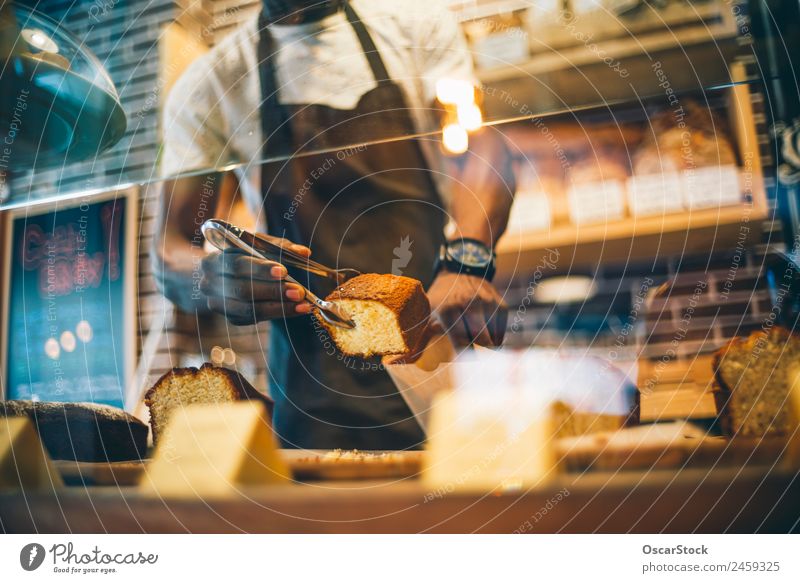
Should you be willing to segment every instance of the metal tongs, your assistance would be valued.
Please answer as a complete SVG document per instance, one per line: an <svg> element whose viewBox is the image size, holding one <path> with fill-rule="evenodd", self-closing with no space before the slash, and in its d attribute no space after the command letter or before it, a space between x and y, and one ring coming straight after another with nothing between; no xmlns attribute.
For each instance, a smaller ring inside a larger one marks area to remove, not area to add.
<svg viewBox="0 0 800 583"><path fill-rule="evenodd" d="M214 218L203 222L201 230L206 239L219 250L223 251L227 249L236 248L254 257L279 262L284 265L299 268L313 274L332 279L339 285L348 279L361 273L354 269L333 269L291 251L274 242L268 236L252 233L222 220ZM339 327L351 329L356 326L348 313L335 303L322 300L291 276L286 276L285 280L301 287L304 293L304 299L315 305L323 319L330 324Z"/></svg>

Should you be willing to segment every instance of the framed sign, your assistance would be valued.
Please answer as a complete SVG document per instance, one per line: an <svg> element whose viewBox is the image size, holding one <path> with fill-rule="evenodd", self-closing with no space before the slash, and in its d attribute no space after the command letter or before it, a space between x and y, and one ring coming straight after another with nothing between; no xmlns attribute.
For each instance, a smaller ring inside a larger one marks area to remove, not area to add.
<svg viewBox="0 0 800 583"><path fill-rule="evenodd" d="M136 287L135 274L135 227L136 199L131 190L100 198L88 198L67 207L62 205L20 210L10 214L6 228L5 292L3 305L2 364L4 398L64 402L95 402L119 407L134 406L126 401L126 389L134 368L136 332L134 328Z"/></svg>

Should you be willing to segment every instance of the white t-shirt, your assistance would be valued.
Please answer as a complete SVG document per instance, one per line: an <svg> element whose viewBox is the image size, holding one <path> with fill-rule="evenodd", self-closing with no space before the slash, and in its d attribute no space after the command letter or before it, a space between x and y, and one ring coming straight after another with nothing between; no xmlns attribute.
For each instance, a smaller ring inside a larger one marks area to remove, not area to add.
<svg viewBox="0 0 800 583"><path fill-rule="evenodd" d="M209 52L196 60L174 85L165 107L163 125L164 138L162 172L166 176L235 163L245 163L237 171L245 199L253 212L262 220L258 165L262 148L260 117L261 96L257 57L258 23L256 15ZM471 56L457 22L441 0L351 0L352 5L365 24L391 77L404 90L415 128L420 133L437 132L439 122L430 108L435 96L435 82L442 77L474 81ZM316 23L297 25L273 25L271 29L277 48L277 79L279 102L294 105L317 104L344 110L353 109L362 95L377 86L357 37L345 14L341 11ZM438 135L423 141L423 150L443 198L448 196L448 181L443 172Z"/></svg>

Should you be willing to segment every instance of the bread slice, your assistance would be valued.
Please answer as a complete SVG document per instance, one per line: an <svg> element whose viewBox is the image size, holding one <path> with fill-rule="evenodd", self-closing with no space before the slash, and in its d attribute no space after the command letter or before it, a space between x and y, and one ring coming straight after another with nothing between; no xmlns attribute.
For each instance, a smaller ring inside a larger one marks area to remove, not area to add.
<svg viewBox="0 0 800 583"><path fill-rule="evenodd" d="M28 416L34 424L51 459L90 462L111 462L138 460L146 457L148 428L142 421L120 409L106 405L91 403L38 402L18 400L0 401L0 417Z"/></svg>
<svg viewBox="0 0 800 583"><path fill-rule="evenodd" d="M268 415L271 419L273 404L271 399L254 388L242 375L235 371L205 363L200 369L192 367L186 368L175 368L161 377L145 395L145 402L150 412L150 423L153 433L153 439L156 443L159 436L164 430L173 411L184 406L197 403L206 404L221 403L253 399L263 402L267 408Z"/></svg>
<svg viewBox="0 0 800 583"><path fill-rule="evenodd" d="M795 376L800 370L800 338L786 329L776 326L767 332L761 331L753 332L748 338L735 338L714 354L714 369L715 377L714 396L721 428L728 434L753 437L786 435L792 432L792 423L787 405L788 393Z"/></svg>
<svg viewBox="0 0 800 583"><path fill-rule="evenodd" d="M327 296L326 300L335 302L349 314L357 326L351 330L328 324L317 312L316 317L325 328L341 352L349 356L367 358L372 356L405 355L417 348L423 337L430 314L430 305L420 280L388 274L364 274L350 280Z"/></svg>

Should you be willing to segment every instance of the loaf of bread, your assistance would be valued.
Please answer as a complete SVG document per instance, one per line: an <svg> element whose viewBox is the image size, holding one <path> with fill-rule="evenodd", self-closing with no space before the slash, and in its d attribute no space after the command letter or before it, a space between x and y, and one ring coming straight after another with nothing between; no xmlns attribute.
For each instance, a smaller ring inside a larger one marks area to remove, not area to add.
<svg viewBox="0 0 800 583"><path fill-rule="evenodd" d="M87 403L42 402L11 400L0 402L0 417L27 416L32 420L51 459L90 462L110 462L138 460L146 456L148 427L143 422L122 410L111 406Z"/></svg>
<svg viewBox="0 0 800 583"><path fill-rule="evenodd" d="M571 163L567 170L568 183L573 185L611 181L626 181L630 175L629 163L624 149L618 146L606 145L602 145L587 148L575 153L570 159Z"/></svg>
<svg viewBox="0 0 800 583"><path fill-rule="evenodd" d="M161 377L145 395L145 403L149 410L154 443L165 429L171 414L177 409L190 404L211 404L253 399L264 403L271 419L273 404L271 399L257 390L238 372L206 363L199 369L193 367L185 368L175 368Z"/></svg>
<svg viewBox="0 0 800 583"><path fill-rule="evenodd" d="M634 173L638 175L657 174L710 166L722 166L736 164L736 156L731 143L727 136L727 127L709 108L693 100L686 100L683 106L685 114L683 128L677 121L674 110L666 110L652 117L650 121L651 127L647 137L634 155Z"/></svg>
<svg viewBox="0 0 800 583"><path fill-rule="evenodd" d="M788 435L793 429L787 399L794 377L800 370L800 338L784 328L776 326L766 332L758 331L745 338L735 338L714 355L715 386L714 393L720 426L727 434L754 437Z"/></svg>
<svg viewBox="0 0 800 583"><path fill-rule="evenodd" d="M405 355L416 349L423 339L430 314L430 304L420 281L411 278L386 274L364 274L350 280L330 294L325 300L335 302L347 312L355 323L355 328L348 329L330 325L317 314L317 318L327 330L340 351L346 355L367 358L372 356Z"/></svg>

